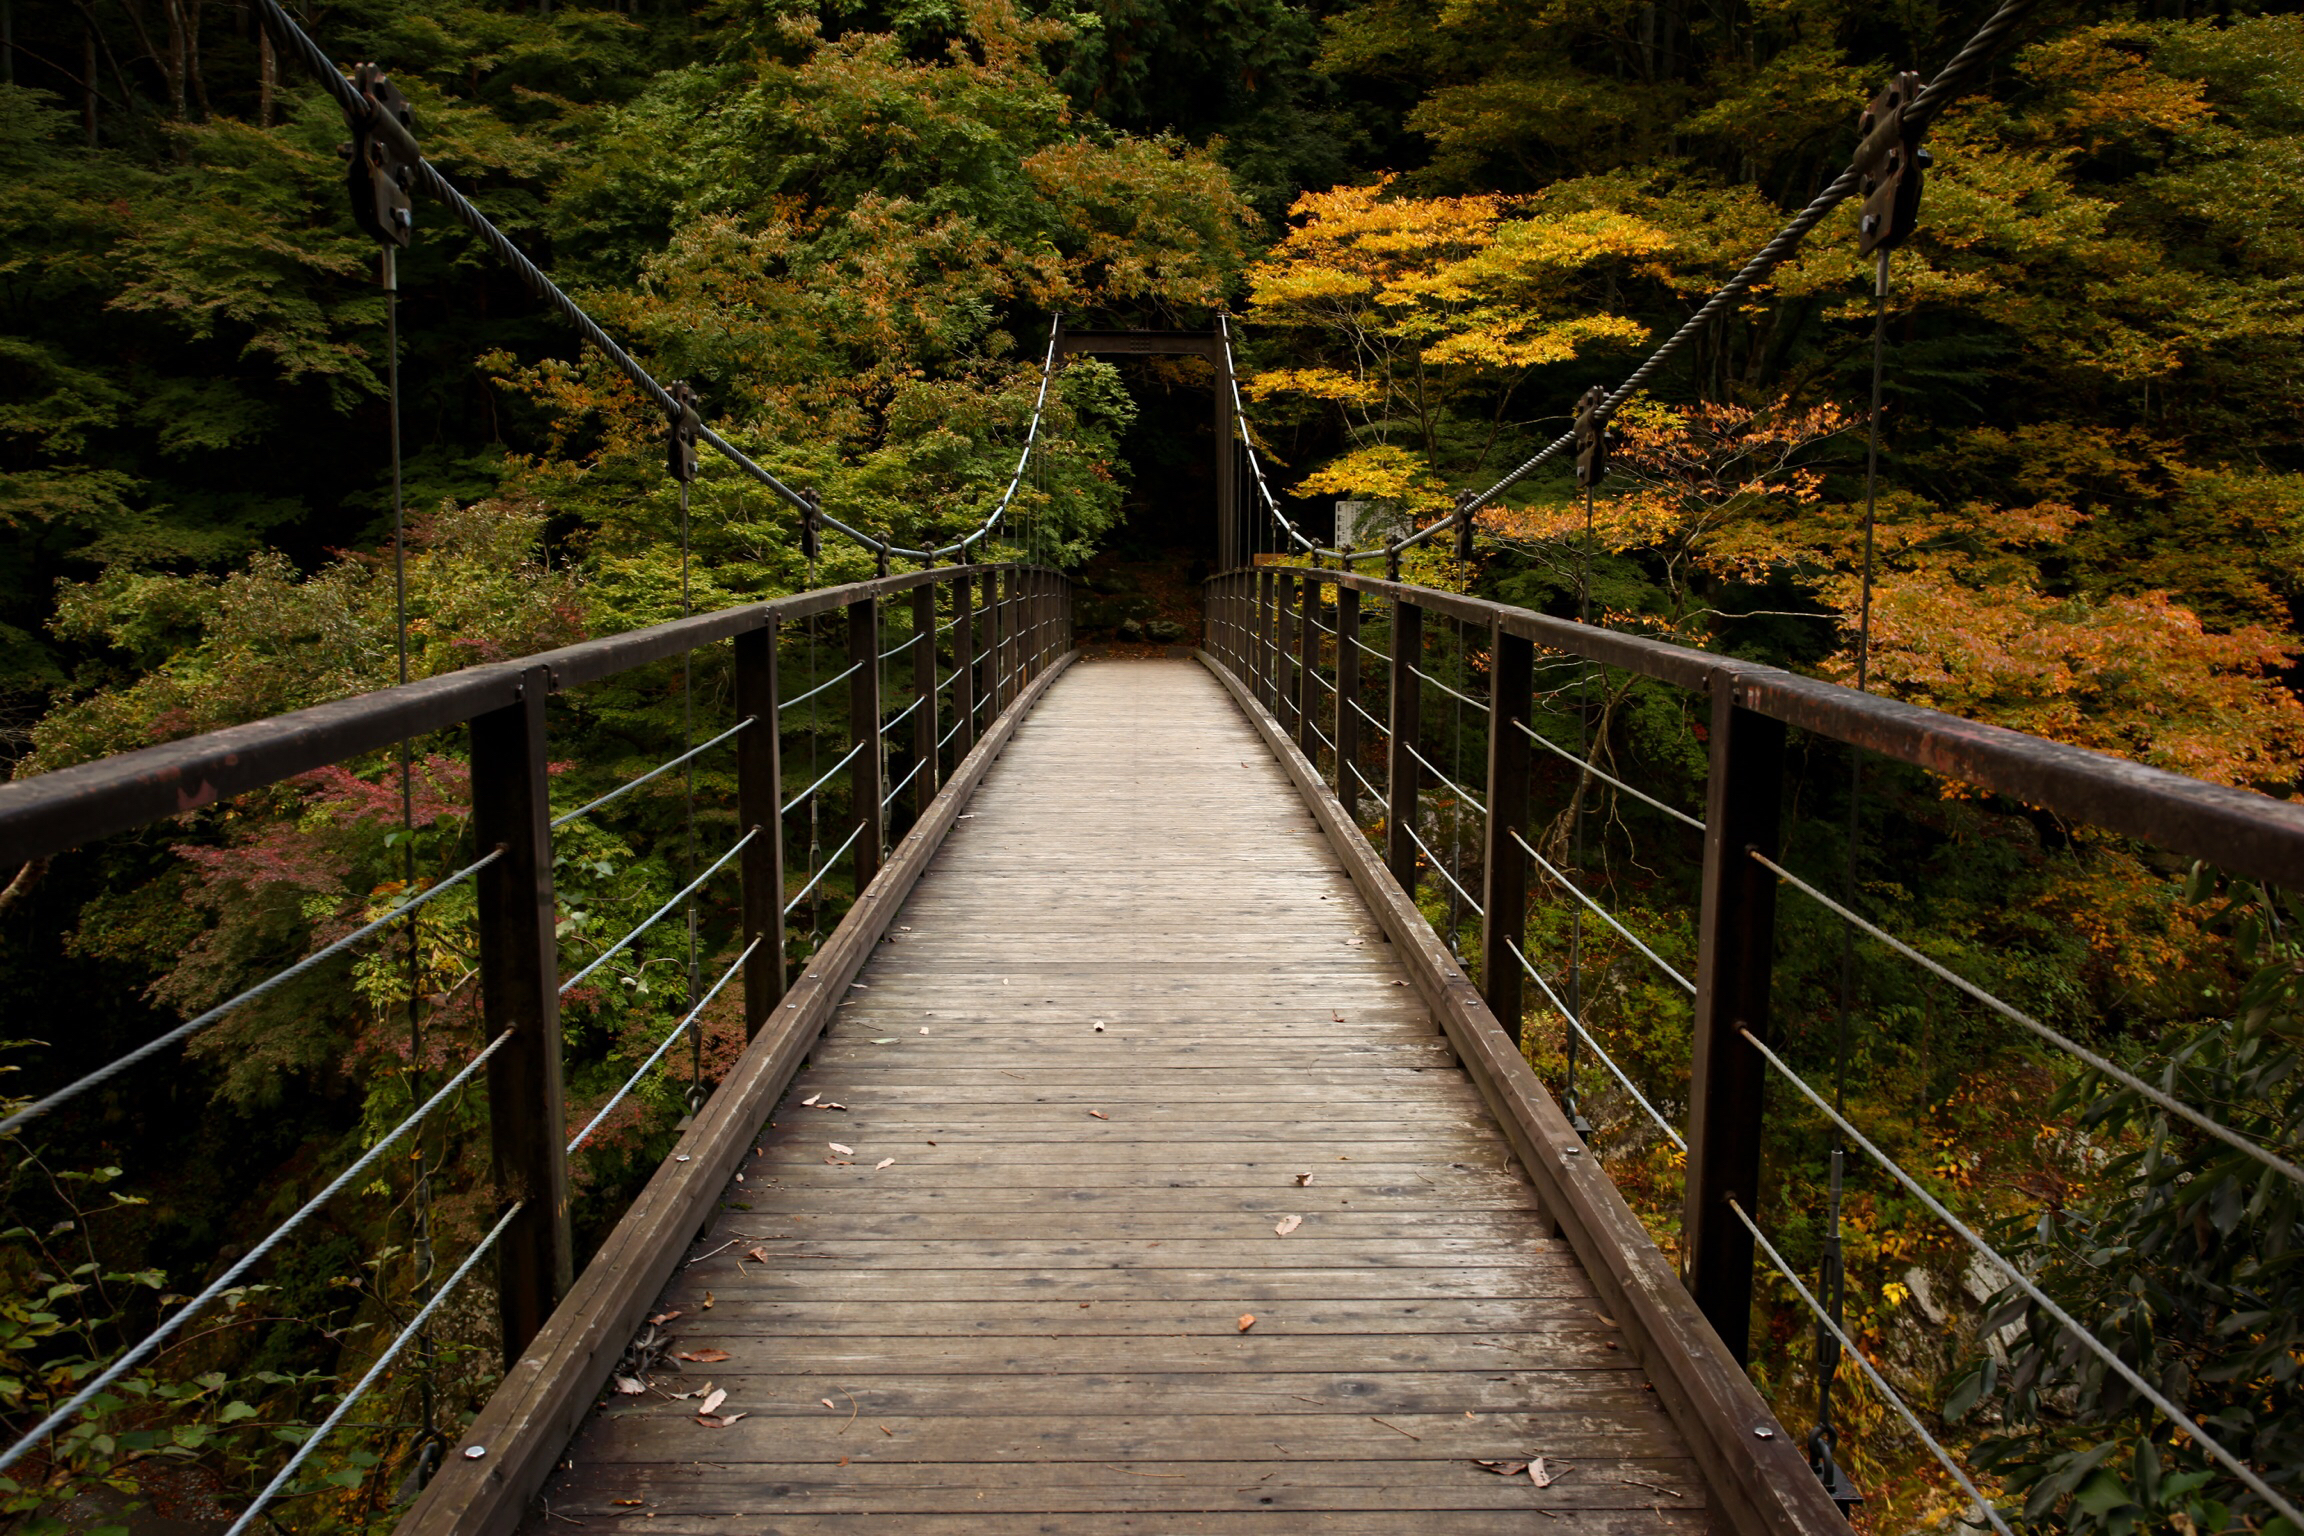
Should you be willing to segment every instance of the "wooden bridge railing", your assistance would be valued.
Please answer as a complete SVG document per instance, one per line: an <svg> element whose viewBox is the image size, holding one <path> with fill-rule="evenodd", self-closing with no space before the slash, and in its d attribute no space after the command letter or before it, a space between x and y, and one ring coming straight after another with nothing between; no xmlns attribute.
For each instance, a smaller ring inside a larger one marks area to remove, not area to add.
<svg viewBox="0 0 2304 1536"><path fill-rule="evenodd" d="M1441 590L1319 568L1316 563L1235 569L1206 585L1206 657L1251 709L1310 795L1326 796L1347 854L1387 877L1369 899L1403 926L1395 942L1431 944L1434 1003L1508 1128L1519 1118L1531 1177L1627 1328L1718 1488L1744 1491L1760 1529L1792 1529L1807 1517L1769 1492L1787 1457L1752 1445L1754 1396L1714 1374L1706 1355L1741 1363L1748 1351L1757 1244L1821 1318L1826 1313L1759 1230L1764 1095L1772 1072L2038 1303L2048 1299L1783 1062L1769 1030L1779 885L1789 885L1876 944L2278 1174L2304 1180L2304 1171L1908 946L1784 865L1779 840L1789 727L2259 881L2304 886L2304 808L1725 656L1698 652ZM1701 817L1606 773L1589 743L1555 743L1540 729L1540 668L1654 679L1701 699L1708 781ZM1693 979L1580 886L1584 812L1603 783L1654 830L1702 840ZM1694 1007L1685 1129L1660 1112L1587 1027L1579 975L1588 917ZM1590 1051L1686 1157L1681 1232L1683 1290L1639 1258L1648 1238L1586 1148L1575 1079L1580 1051ZM1564 1113L1528 1074L1517 1045L1531 984L1568 1025ZM1565 956L1548 956L1527 935L1531 884L1548 885L1574 915ZM2000 1529L2006 1525L1847 1338L1834 1315L1820 1357L1842 1345ZM1539 831L1529 790L1540 762L1567 802ZM1841 1493L1828 1427L1807 1448L1822 1483ZM2140 1378L2129 1384L2187 1432L2202 1432ZM2262 1478L2203 1436L2203 1447L2254 1487ZM2116 1373L2134 1376L2082 1328L2070 1326ZM1469 763L1447 750L1452 726L1475 745Z"/></svg>
<svg viewBox="0 0 2304 1536"><path fill-rule="evenodd" d="M1015 564L937 567L704 614L505 663L481 666L0 785L0 864L48 858L438 731L468 731L472 860L343 938L75 1081L26 1083L0 1133L36 1134L99 1085L129 1106L172 1085L147 1063L289 982L348 961L448 889L474 885L482 1048L424 1103L191 1299L167 1311L139 1343L77 1371L68 1397L36 1420L14 1423L0 1467L88 1436L82 1412L214 1305L333 1197L387 1174L380 1160L484 1068L496 1197L486 1236L410 1306L422 1308L236 1520L235 1533L255 1522L493 1245L507 1377L411 1518L416 1524L487 1498L517 1510L541 1482L653 1296L933 846L1024 710L1071 657L1069 580L1056 571ZM554 834L733 739L736 837L686 889L564 978L554 890ZM563 1095L561 997L631 947L732 864L741 883L732 963L706 993L691 970L686 1016L586 1126L572 1127ZM717 735L576 809L553 815L547 702L637 668L710 652L725 642L735 720ZM569 1165L603 1120L680 1043L701 1040L703 1007L740 976L746 1050L707 1097L699 1075L684 1135L579 1274L569 1219ZM820 774L786 756L802 708L830 710L846 732L846 750ZM819 947L796 918L822 915L829 879L844 862L852 905ZM832 819L816 848L797 831ZM411 1458L445 1450L448 1433Z"/></svg>

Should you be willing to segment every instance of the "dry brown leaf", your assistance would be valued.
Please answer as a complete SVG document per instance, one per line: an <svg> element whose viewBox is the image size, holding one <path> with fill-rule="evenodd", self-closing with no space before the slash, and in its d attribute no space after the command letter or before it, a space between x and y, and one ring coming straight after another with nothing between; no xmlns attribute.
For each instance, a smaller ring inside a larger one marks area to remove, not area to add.
<svg viewBox="0 0 2304 1536"><path fill-rule="evenodd" d="M842 1103L832 1101L828 1101L820 1107L830 1110L847 1111L848 1107Z"/></svg>
<svg viewBox="0 0 2304 1536"><path fill-rule="evenodd" d="M880 1171L885 1169L894 1164L895 1159L891 1157L883 1159L875 1165L875 1171Z"/></svg>
<svg viewBox="0 0 2304 1536"><path fill-rule="evenodd" d="M646 1318L649 1324L660 1326L678 1318L684 1314L680 1310L674 1309Z"/></svg>
<svg viewBox="0 0 2304 1536"><path fill-rule="evenodd" d="M746 1413L741 1412L724 1416L699 1415L697 1422L701 1425L712 1428L726 1428L746 1417Z"/></svg>
<svg viewBox="0 0 2304 1536"><path fill-rule="evenodd" d="M699 1404L698 1411L699 1415L713 1415L725 1401L728 1395L725 1389L715 1389Z"/></svg>
<svg viewBox="0 0 2304 1536"><path fill-rule="evenodd" d="M1528 1465L1527 1472L1530 1479L1538 1488L1550 1487L1558 1479L1546 1471L1545 1460L1542 1456L1538 1456Z"/></svg>
<svg viewBox="0 0 2304 1536"><path fill-rule="evenodd" d="M1237 1323L1237 1331L1243 1333L1249 1330L1256 1323L1257 1319L1253 1314L1242 1314Z"/></svg>
<svg viewBox="0 0 2304 1536"><path fill-rule="evenodd" d="M715 1303L715 1299L713 1293L707 1291L700 1307L705 1310L711 1309Z"/></svg>
<svg viewBox="0 0 2304 1536"><path fill-rule="evenodd" d="M1593 1315L1605 1325L1612 1328L1618 1326L1613 1318L1602 1312L1595 1311Z"/></svg>
<svg viewBox="0 0 2304 1536"><path fill-rule="evenodd" d="M832 1151L843 1156L853 1156L855 1148L836 1142L827 1142Z"/></svg>
<svg viewBox="0 0 2304 1536"><path fill-rule="evenodd" d="M810 1096L802 1101L802 1107L808 1107L816 1105L821 1097L821 1092Z"/></svg>
<svg viewBox="0 0 2304 1536"><path fill-rule="evenodd" d="M1087 1112L1092 1117L1107 1121L1110 1117L1103 1112L1095 1110L1091 1110Z"/></svg>
<svg viewBox="0 0 2304 1536"><path fill-rule="evenodd" d="M646 1389L644 1384L635 1378L619 1375L614 1378L614 1387L617 1392L624 1395L637 1395L643 1393Z"/></svg>
<svg viewBox="0 0 2304 1536"><path fill-rule="evenodd" d="M1530 1462L1522 1460L1497 1460L1475 1459L1475 1464L1492 1473L1509 1477L1518 1476L1529 1469Z"/></svg>
<svg viewBox="0 0 2304 1536"><path fill-rule="evenodd" d="M757 1245L748 1250L747 1256L757 1262L765 1263L769 1261L770 1256L764 1248Z"/></svg>
<svg viewBox="0 0 2304 1536"><path fill-rule="evenodd" d="M1356 947L1360 947L1364 946L1364 940L1358 937L1354 937L1343 941L1349 946Z"/></svg>
<svg viewBox="0 0 2304 1536"><path fill-rule="evenodd" d="M1278 1236L1285 1237L1298 1228L1302 1223L1302 1216L1291 1214L1283 1217L1275 1226L1275 1231Z"/></svg>
<svg viewBox="0 0 2304 1536"><path fill-rule="evenodd" d="M829 1398L824 1398L819 1400L827 1409L836 1410L836 1406Z"/></svg>
<svg viewBox="0 0 2304 1536"><path fill-rule="evenodd" d="M1313 1181L1314 1174L1309 1171L1298 1173L1295 1179L1296 1185L1300 1187L1309 1185Z"/></svg>
<svg viewBox="0 0 2304 1536"><path fill-rule="evenodd" d="M883 1424L878 1426L884 1434L893 1437L894 1431L887 1426Z"/></svg>
<svg viewBox="0 0 2304 1536"><path fill-rule="evenodd" d="M681 1360L698 1363L716 1363L728 1360L733 1357L726 1351L714 1348L708 1348L692 1352L681 1352L678 1356Z"/></svg>
<svg viewBox="0 0 2304 1536"><path fill-rule="evenodd" d="M618 1499L611 1502L618 1507L640 1507L644 1502L639 1499Z"/></svg>

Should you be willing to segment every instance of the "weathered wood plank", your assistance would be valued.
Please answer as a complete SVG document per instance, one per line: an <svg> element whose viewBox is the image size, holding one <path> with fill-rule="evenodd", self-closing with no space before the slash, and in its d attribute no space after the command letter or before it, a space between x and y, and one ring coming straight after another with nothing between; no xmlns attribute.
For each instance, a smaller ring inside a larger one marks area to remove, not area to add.
<svg viewBox="0 0 2304 1536"><path fill-rule="evenodd" d="M1196 666L1092 663L1075 669L1023 723L846 994L659 1302L674 1358L636 1367L645 1391L610 1395L585 1426L528 1527L540 1534L566 1520L647 1532L1091 1532L1517 1533L1548 1515L1595 1533L1709 1530L1693 1460L1576 1259L1551 1232L1511 1148L1338 855L1250 727ZM1534 1453L1574 1467L1545 1490L1472 1465ZM733 1424L700 1425L694 1393L710 1387Z"/></svg>

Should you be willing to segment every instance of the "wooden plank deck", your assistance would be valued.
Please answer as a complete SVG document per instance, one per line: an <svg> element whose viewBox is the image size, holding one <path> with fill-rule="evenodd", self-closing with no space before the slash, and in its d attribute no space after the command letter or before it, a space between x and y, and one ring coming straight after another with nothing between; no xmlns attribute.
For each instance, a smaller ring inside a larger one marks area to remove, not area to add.
<svg viewBox="0 0 2304 1536"><path fill-rule="evenodd" d="M1073 668L1025 723L919 885L663 1300L677 1352L729 1358L665 1364L642 1396L612 1396L588 1422L524 1529L687 1533L1256 1533L1672 1532L1710 1530L1696 1467L1565 1245L1549 1238L1503 1140L1286 777L1215 682L1193 662L1089 661ZM1560 1480L1545 1488L1474 1464L1537 1455ZM710 1386L737 1423L707 1428L688 1394Z"/></svg>

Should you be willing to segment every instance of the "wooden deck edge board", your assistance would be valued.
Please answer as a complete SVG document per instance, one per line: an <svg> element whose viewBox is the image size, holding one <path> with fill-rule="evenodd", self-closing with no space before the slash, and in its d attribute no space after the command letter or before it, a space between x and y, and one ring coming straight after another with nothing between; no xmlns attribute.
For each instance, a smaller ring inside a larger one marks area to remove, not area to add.
<svg viewBox="0 0 2304 1536"><path fill-rule="evenodd" d="M1846 1536L1850 1529L1789 1436L1701 1313L1596 1158L1587 1153L1562 1112L1476 989L1396 883L1312 764L1225 665L1204 650L1193 653L1227 691L1288 774L1390 939L1418 994L1428 1003L1538 1191L1542 1207L1566 1236L1595 1290L1621 1323L1632 1350L1705 1473L1719 1515L1741 1536Z"/></svg>
<svg viewBox="0 0 2304 1536"><path fill-rule="evenodd" d="M1080 655L1076 650L1057 658L990 727L781 999L774 1020L750 1044L669 1156L601 1246L533 1343L450 1451L443 1467L395 1527L395 1536L510 1536L575 1435L633 1333L742 1161L785 1087L833 1017L847 990L991 765L1048 688Z"/></svg>

